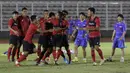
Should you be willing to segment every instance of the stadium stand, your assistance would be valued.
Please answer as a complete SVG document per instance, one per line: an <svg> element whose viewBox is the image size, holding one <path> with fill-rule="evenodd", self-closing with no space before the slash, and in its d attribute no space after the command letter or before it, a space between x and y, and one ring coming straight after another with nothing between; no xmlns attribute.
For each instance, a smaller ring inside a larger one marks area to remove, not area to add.
<svg viewBox="0 0 130 73"><path fill-rule="evenodd" d="M118 13L123 13L125 17L125 20L128 25L127 24L128 28L129 31L130 27L130 1L128 0L122 1L124 0L114 0L114 2L111 0L110 1L104 0L99 0L101 1L97 0L91 0L87 1L89 0L84 1L80 0L81 1L76 0L78 1L59 1L51 0L53 1L37 0L39 1L31 0L26 0L28 1L24 0L23 1L15 0L11 1L9 0L5 0L4 2L1 0L0 3L0 31L8 31L8 25L7 27L8 20L11 16L12 11L17 10L21 12L22 7L27 7L29 12L28 11L29 15L36 14L40 17L42 16L43 10L48 9L50 11L57 12L58 10L62 10L64 9L69 11L69 16L73 16L74 17L78 16L79 12L86 12L87 14L87 8L92 6L96 8L96 13L100 18L101 16L101 29L106 31L111 30L113 29L113 25L116 21L116 17Z"/></svg>

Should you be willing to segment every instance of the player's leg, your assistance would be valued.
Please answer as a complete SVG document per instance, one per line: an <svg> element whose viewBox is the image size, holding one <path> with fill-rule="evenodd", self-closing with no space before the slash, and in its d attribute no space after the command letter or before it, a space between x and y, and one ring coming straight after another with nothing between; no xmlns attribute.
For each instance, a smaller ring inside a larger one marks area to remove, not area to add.
<svg viewBox="0 0 130 73"><path fill-rule="evenodd" d="M107 59L105 60L110 62L114 61L112 60L115 54L115 51L118 46L118 43L116 38L114 38L112 48L111 56Z"/></svg>
<svg viewBox="0 0 130 73"><path fill-rule="evenodd" d="M22 36L21 35L18 39L19 42L18 47L16 52L17 60L19 57L20 51L21 45L22 47L24 37Z"/></svg>
<svg viewBox="0 0 130 73"><path fill-rule="evenodd" d="M74 50L74 54L75 56L73 60L71 61L76 62L78 62L78 48L81 42L80 39L76 38L74 44L75 42Z"/></svg>
<svg viewBox="0 0 130 73"><path fill-rule="evenodd" d="M71 62L71 53L69 47L69 45L66 45L65 48L67 52L67 54L69 58L68 64L72 63Z"/></svg>
<svg viewBox="0 0 130 73"><path fill-rule="evenodd" d="M118 48L121 48L121 55L120 62L124 62L124 53L125 43L125 39L123 38L122 40L118 40Z"/></svg>
<svg viewBox="0 0 130 73"><path fill-rule="evenodd" d="M101 59L100 65L102 65L105 61L102 50L98 47L100 47L100 37L97 37L93 40L96 40L94 42L96 51L97 51Z"/></svg>
<svg viewBox="0 0 130 73"><path fill-rule="evenodd" d="M84 37L84 39L82 39L81 44L83 52L83 60L86 64L87 61L86 56L86 49L87 45L87 41Z"/></svg>
<svg viewBox="0 0 130 73"><path fill-rule="evenodd" d="M16 61L15 60L15 55L17 50L17 46L15 46L12 51L12 62Z"/></svg>
<svg viewBox="0 0 130 73"><path fill-rule="evenodd" d="M43 48L43 51L41 53L37 62L37 65L41 63L40 62L42 59L47 50L47 48ZM44 60L43 61L44 63Z"/></svg>
<svg viewBox="0 0 130 73"><path fill-rule="evenodd" d="M94 42L94 38L89 38L89 43L91 50L91 54L94 67L95 66L97 65L95 55Z"/></svg>
<svg viewBox="0 0 130 73"><path fill-rule="evenodd" d="M14 45L12 44L10 44L8 49L7 58L8 56L8 60L10 63L10 58L12 50L13 47L14 49Z"/></svg>
<svg viewBox="0 0 130 73"><path fill-rule="evenodd" d="M40 35L38 42L37 52L37 56L40 56L41 50L41 44L43 44L43 40L44 41L42 36Z"/></svg>
<svg viewBox="0 0 130 73"><path fill-rule="evenodd" d="M14 61L14 56L15 56L14 52L16 52L17 43L18 39L18 37L14 35L11 35L10 38L9 42L10 40L9 44L10 42L10 46L8 50L8 61L10 61L10 56L12 53L13 52L13 54L12 61ZM11 50L13 49L13 51ZM15 48L15 49L14 50L14 48Z"/></svg>

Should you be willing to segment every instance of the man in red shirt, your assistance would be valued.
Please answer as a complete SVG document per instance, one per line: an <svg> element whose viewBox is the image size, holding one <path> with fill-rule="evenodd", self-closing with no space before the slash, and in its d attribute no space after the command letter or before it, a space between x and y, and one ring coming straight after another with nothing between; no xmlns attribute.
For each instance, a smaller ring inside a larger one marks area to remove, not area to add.
<svg viewBox="0 0 130 73"><path fill-rule="evenodd" d="M47 22L49 16L47 15L49 15L49 11L48 10L44 10L43 17L41 17L39 23L40 21L40 26L43 32L44 28L44 23ZM43 36L44 38L43 34L40 34L40 36L38 42L38 48L37 55L40 56L41 52L41 46L44 42L44 39Z"/></svg>
<svg viewBox="0 0 130 73"><path fill-rule="evenodd" d="M89 8L88 9L88 16L89 18L87 24L87 28L86 28L89 32L89 42L91 49L91 54L93 62L94 67L96 65L97 65L95 58L95 50L96 50L101 58L101 61L99 65L102 65L104 62L105 61L103 55L102 50L98 47L100 47L100 35L101 37L100 28L100 21L99 16L98 18L95 14L95 8L91 7Z"/></svg>
<svg viewBox="0 0 130 73"><path fill-rule="evenodd" d="M10 31L10 38L9 43L10 45L8 51L8 61L10 61L10 56L12 51L12 61L16 60L14 59L17 47L18 43L18 38L21 34L20 35L20 30L18 28L18 19L17 21L18 16L18 12L16 11L15 11L11 14L13 14L12 17L13 18L10 18L8 22L8 26ZM13 48L13 52L12 50Z"/></svg>
<svg viewBox="0 0 130 73"><path fill-rule="evenodd" d="M27 14L27 8L23 7L25 8L22 8L22 16L21 14L18 18L19 30L20 28L22 34L23 35L19 36L19 43L17 51L17 60L19 57L20 47L21 47L23 40L26 34L30 24L30 20L28 15Z"/></svg>
<svg viewBox="0 0 130 73"><path fill-rule="evenodd" d="M53 29L57 31L54 31L53 44L54 46L53 55L55 59L55 63L57 66L58 57L59 59L60 55L63 57L64 61L68 64L70 64L71 60L71 56L69 48L68 39L66 33L66 31L65 31L68 27L69 24L67 20L65 20L65 18L68 13L67 11L63 10L62 12L58 12L57 19L55 21L57 20L58 23L54 23L54 25L55 29ZM69 62L68 62L63 53L61 50L61 48L64 46L67 52L67 54L69 58ZM58 47L59 48L58 53L56 53L56 47Z"/></svg>
<svg viewBox="0 0 130 73"><path fill-rule="evenodd" d="M21 56L20 57L15 63L15 64L18 68L20 65L19 63L24 60L25 60L28 55L36 52L35 46L32 41L33 37L37 30L38 31L40 32L39 28L38 30L39 26L39 23L37 18L36 15L32 15L31 18L32 23L30 25L27 32L23 41L23 51Z"/></svg>
<svg viewBox="0 0 130 73"><path fill-rule="evenodd" d="M52 32L46 32L48 33L44 33L42 36L42 40L39 40L43 42L41 45L42 45L43 49L43 50L40 55L36 65L40 64L42 58L42 62L46 64L49 64L45 61L46 57L48 57L50 55L53 48L52 39ZM42 31L51 30L53 30L53 26L52 21L55 16L55 15L52 11L51 13L50 11L49 16L48 20L47 20L40 25L44 26L42 27ZM44 57L43 58L43 56L44 56Z"/></svg>

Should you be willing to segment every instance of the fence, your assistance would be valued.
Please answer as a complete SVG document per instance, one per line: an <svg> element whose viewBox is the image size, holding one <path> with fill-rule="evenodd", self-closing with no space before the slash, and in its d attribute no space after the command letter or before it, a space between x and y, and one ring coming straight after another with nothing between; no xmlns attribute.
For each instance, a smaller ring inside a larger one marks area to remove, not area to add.
<svg viewBox="0 0 130 73"><path fill-rule="evenodd" d="M95 2L79 1L75 2L77 1L55 1L47 2L43 2L37 1L39 2L0 2L0 31L8 31L8 20L11 16L12 11L16 10L20 12L21 12L22 7L26 7L28 8L28 12L29 16L33 14L35 14L39 16L40 17L42 17L43 10L48 9L50 11L57 12L58 10L62 10L64 9L69 11L69 16L71 16L75 17L79 15L79 12L83 12L87 13L87 8L89 7L93 7L91 6L95 7L96 11L96 13L101 19L101 30L111 30L113 29L113 25L116 21L117 14L120 13L124 14L125 20L127 24L128 30L130 30L130 2Z"/></svg>

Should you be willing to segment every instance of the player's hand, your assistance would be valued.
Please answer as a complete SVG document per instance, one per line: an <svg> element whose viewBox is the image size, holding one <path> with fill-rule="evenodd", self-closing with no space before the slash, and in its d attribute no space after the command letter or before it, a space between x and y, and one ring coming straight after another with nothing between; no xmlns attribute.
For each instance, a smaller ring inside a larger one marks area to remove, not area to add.
<svg viewBox="0 0 130 73"><path fill-rule="evenodd" d="M112 37L111 40L112 41L115 39Z"/></svg>
<svg viewBox="0 0 130 73"><path fill-rule="evenodd" d="M16 31L13 32L18 36L19 36L19 33Z"/></svg>
<svg viewBox="0 0 130 73"><path fill-rule="evenodd" d="M122 40L124 38L120 37L119 40Z"/></svg>
<svg viewBox="0 0 130 73"><path fill-rule="evenodd" d="M48 30L48 32L53 32L53 29L49 29L51 30Z"/></svg>

